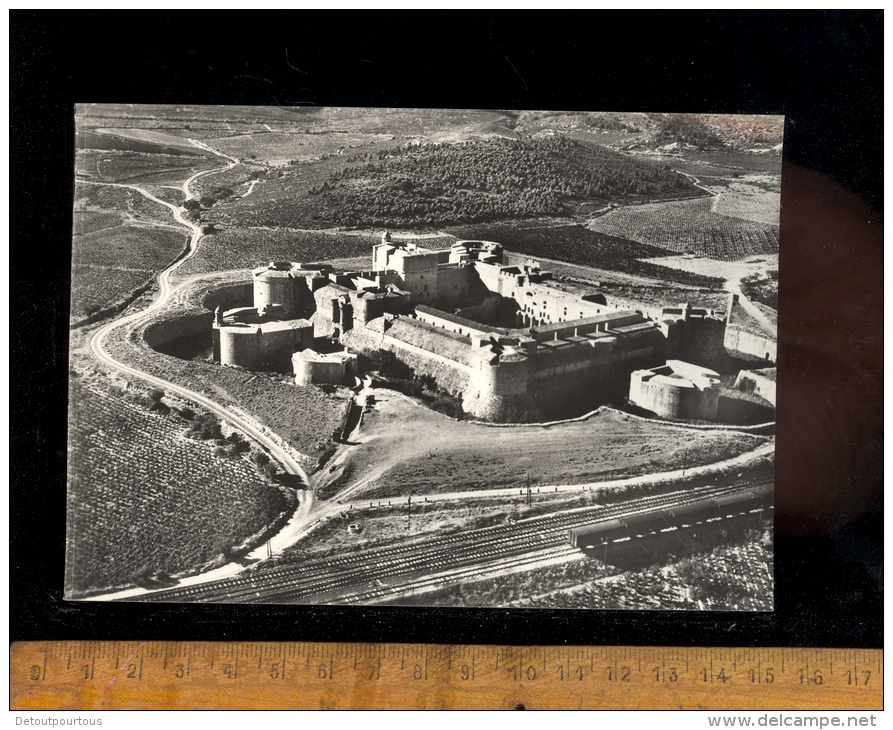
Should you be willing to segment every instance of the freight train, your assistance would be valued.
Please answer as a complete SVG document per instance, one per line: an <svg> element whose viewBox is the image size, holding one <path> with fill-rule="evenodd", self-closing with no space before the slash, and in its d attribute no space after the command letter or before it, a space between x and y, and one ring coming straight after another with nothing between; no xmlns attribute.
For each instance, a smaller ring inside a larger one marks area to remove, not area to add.
<svg viewBox="0 0 893 730"><path fill-rule="evenodd" d="M569 530L570 546L581 549L590 549L618 541L626 541L633 538L659 535L663 532L714 524L723 521L740 524L752 523L752 527L758 527L761 521L772 508L772 486L762 486L757 488L684 504L607 520Z"/></svg>

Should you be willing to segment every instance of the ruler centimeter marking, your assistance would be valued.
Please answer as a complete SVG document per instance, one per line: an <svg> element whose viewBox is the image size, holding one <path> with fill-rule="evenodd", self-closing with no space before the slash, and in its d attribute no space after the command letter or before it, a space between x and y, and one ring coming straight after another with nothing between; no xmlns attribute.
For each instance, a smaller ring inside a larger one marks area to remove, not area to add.
<svg viewBox="0 0 893 730"><path fill-rule="evenodd" d="M386 708L425 709L765 709L878 710L883 708L883 663L881 650L834 649L524 646L283 642L62 642L17 642L10 648L10 708L14 710L63 709L360 709ZM126 667L117 663L129 656Z"/></svg>

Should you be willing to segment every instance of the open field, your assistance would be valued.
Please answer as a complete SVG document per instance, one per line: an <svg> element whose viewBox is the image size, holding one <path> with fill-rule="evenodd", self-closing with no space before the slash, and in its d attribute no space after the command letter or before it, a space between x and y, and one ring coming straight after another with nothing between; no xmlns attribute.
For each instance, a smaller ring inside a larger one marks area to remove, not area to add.
<svg viewBox="0 0 893 730"><path fill-rule="evenodd" d="M451 420L391 391L376 389L376 406L365 415L360 431L353 437L361 446L345 448L316 481L323 494L331 495L348 488L338 499L376 499L413 492L419 495L492 488L523 487L528 474L534 485L578 484L707 464L749 451L766 442L766 438L743 433L693 430L626 417L613 411L598 412L586 420L547 426L540 425L496 427Z"/></svg>
<svg viewBox="0 0 893 730"><path fill-rule="evenodd" d="M198 569L249 537L265 529L291 507L283 492L265 483L246 457L216 456L214 443L186 438L187 422L176 414L150 411L126 392L95 379L85 383L80 375L71 382L70 474L68 507L69 521L69 549L67 557L67 590L75 592L132 584L135 578L161 572L171 574Z"/></svg>
<svg viewBox="0 0 893 730"><path fill-rule="evenodd" d="M187 241L186 234L174 229L127 225L116 225L73 236L71 299L71 319L78 320L90 315L127 297L133 291L149 281L182 251ZM103 221L109 222L114 214L100 213L79 222L77 214L75 226L95 227Z"/></svg>
<svg viewBox="0 0 893 730"><path fill-rule="evenodd" d="M99 129L94 132L80 129L76 135L76 145L79 150L114 150L166 155L182 155L203 156L208 153L183 139L170 135L162 135L141 130L129 130Z"/></svg>
<svg viewBox="0 0 893 730"><path fill-rule="evenodd" d="M723 260L736 261L749 256L778 253L778 227L767 223L761 223L722 215L712 211L713 198L620 207L603 216L593 219L589 224L590 229L608 235L635 241L661 248Z"/></svg>
<svg viewBox="0 0 893 730"><path fill-rule="evenodd" d="M724 185L713 188L718 194L714 202L713 211L720 214L777 226L779 222L780 200L780 180L769 176L747 176L730 180Z"/></svg>
<svg viewBox="0 0 893 730"><path fill-rule="evenodd" d="M86 179L106 182L162 184L183 182L195 172L221 166L219 159L192 155L176 155L110 150L106 151L84 150L76 154L76 174Z"/></svg>
<svg viewBox="0 0 893 730"><path fill-rule="evenodd" d="M737 279L759 273L768 267L777 266L777 254L751 256L739 261L726 261L687 254L659 257L647 260L648 263L671 269L675 269L698 275L713 277L723 280L732 279Z"/></svg>
<svg viewBox="0 0 893 730"><path fill-rule="evenodd" d="M274 132L264 131L251 134L206 139L205 142L214 149L241 160L249 159L276 166L286 164L292 161L307 161L331 154L349 154L351 150L361 149L372 144L390 142L394 135L344 132L314 133L309 134L296 131L292 133Z"/></svg>

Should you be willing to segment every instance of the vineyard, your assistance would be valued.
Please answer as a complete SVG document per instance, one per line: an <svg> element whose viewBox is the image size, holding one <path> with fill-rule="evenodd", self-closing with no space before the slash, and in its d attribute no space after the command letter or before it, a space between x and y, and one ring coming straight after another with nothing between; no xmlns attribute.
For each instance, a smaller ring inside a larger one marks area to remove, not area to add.
<svg viewBox="0 0 893 730"><path fill-rule="evenodd" d="M460 238L493 240L500 242L510 251L534 258L548 258L571 263L694 286L709 288L722 287L722 280L655 264L641 259L661 256L670 252L645 242L639 242L623 237L592 230L580 225L528 227L494 224L447 228L447 232Z"/></svg>
<svg viewBox="0 0 893 730"><path fill-rule="evenodd" d="M133 290L151 279L183 250L187 240L186 236L176 230L119 225L73 236L71 318L75 320L88 316L126 297Z"/></svg>
<svg viewBox="0 0 893 730"><path fill-rule="evenodd" d="M536 599L517 604L527 607L594 609L731 610L771 610L774 583L772 551L760 536L751 536L744 544L718 547L708 553L694 555L666 567L652 567L600 580L593 580L575 589L540 596Z"/></svg>
<svg viewBox="0 0 893 730"><path fill-rule="evenodd" d="M712 211L713 198L621 207L591 221L588 226L593 230L608 235L627 239L674 251L691 253L705 257L729 261L736 261L753 255L778 253L778 226L725 216Z"/></svg>
<svg viewBox="0 0 893 730"><path fill-rule="evenodd" d="M75 236L96 232L102 230L119 226L121 223L121 218L120 214L113 212L107 212L75 210L73 214L73 231Z"/></svg>
<svg viewBox="0 0 893 730"><path fill-rule="evenodd" d="M155 186L144 185L140 186L148 191L150 194L163 201L179 207L183 204L185 197L181 189L177 187L155 185ZM170 219L170 215L168 212L168 222Z"/></svg>
<svg viewBox="0 0 893 730"><path fill-rule="evenodd" d="M368 257L367 267L371 262L372 246L380 241L380 237L334 233L287 231L263 229L225 229L215 234L204 237L197 253L177 270L177 276L185 276L208 272L257 267L271 261L315 262L347 257L364 256Z"/></svg>
<svg viewBox="0 0 893 730"><path fill-rule="evenodd" d="M214 363L184 360L155 351L148 347L136 333L130 338L119 330L111 334L107 341L108 351L118 360L136 365L142 370L195 391L213 394L215 401L242 409L259 422L264 424L306 457L306 461L310 469L331 441L333 431L343 425L348 406L347 391L338 388L331 396L314 386L296 387L291 376L252 372L236 368L223 367Z"/></svg>
<svg viewBox="0 0 893 730"><path fill-rule="evenodd" d="M773 570L771 549L765 546L760 537L751 536L739 545L718 547L709 552L697 554L665 567L653 566L641 570L622 572L615 567L577 553L568 561L529 570L454 584L415 596L400 597L381 602L387 605L487 606L496 606L586 609L737 610L770 610L772 606Z"/></svg>
<svg viewBox="0 0 893 730"><path fill-rule="evenodd" d="M121 392L95 384L85 385L74 379L71 385L71 403L68 560L66 593L75 593L131 584L141 576L160 573L172 574L198 569L274 522L289 506L283 493L263 481L248 457L215 456L215 445L184 437L188 423L177 415L151 412Z"/></svg>

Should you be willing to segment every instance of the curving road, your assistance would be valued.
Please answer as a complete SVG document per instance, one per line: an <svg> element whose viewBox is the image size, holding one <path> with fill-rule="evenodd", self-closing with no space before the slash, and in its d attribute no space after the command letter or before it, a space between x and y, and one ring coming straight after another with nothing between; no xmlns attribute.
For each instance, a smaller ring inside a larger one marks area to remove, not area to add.
<svg viewBox="0 0 893 730"><path fill-rule="evenodd" d="M307 484L308 476L300 464L295 454L265 432L263 427L223 406L200 393L143 371L116 359L106 350L106 341L111 332L146 319L169 303L173 289L170 280L172 275L181 265L195 254L202 235L201 228L184 218L181 209L170 203L162 200L136 185L78 180L80 183L106 185L134 190L150 200L169 209L177 223L191 230L191 235L185 253L158 274L158 295L147 308L115 319L102 326L91 335L88 344L89 349L96 358L107 366L192 401L200 405L231 424L261 446L290 474L299 476ZM313 510L314 500L312 492L306 490L300 497L298 510L280 534L286 533L290 536L298 534ZM227 159L229 163L225 167L199 171L188 178L181 187L186 197L190 197L189 185L199 178L228 169L237 164L237 160L217 152L200 143L191 140L197 146Z"/></svg>

